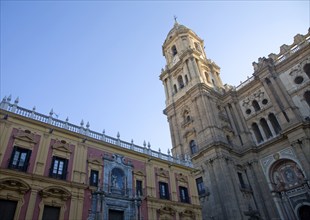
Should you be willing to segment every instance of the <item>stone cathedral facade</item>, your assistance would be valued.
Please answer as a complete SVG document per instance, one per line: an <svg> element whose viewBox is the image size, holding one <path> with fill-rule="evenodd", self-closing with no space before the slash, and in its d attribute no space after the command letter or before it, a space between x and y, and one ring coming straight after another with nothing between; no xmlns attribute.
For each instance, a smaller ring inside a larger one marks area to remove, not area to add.
<svg viewBox="0 0 310 220"><path fill-rule="evenodd" d="M197 170L195 178L202 208L203 219L227 220L244 219L266 219L301 220L310 219L310 107L310 29L306 35L296 34L292 45L281 45L279 54L272 53L267 57L259 58L257 62L253 62L254 71L253 75L237 87L230 86L223 83L220 77L220 67L214 62L208 58L204 49L204 41L190 29L176 22L168 34L162 47L163 54L166 59L166 67L161 71L160 78L165 88L166 104L165 113L169 122L173 147L172 154L181 158L191 157L194 166Z"/></svg>

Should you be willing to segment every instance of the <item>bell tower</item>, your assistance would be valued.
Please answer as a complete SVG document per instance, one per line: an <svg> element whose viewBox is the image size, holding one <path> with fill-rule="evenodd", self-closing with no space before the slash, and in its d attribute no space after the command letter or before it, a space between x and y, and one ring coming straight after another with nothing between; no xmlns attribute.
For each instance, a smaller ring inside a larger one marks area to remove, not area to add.
<svg viewBox="0 0 310 220"><path fill-rule="evenodd" d="M249 143L249 139L244 127L237 127L237 123L243 123L239 116L235 117L235 102L235 97L227 95L231 87L227 86L223 86L220 76L220 68L212 61L207 56L204 50L204 41L191 30L183 25L176 22L168 34L162 48L163 54L166 60L166 65L159 76L164 86L166 98L166 107L164 111L167 116L170 129L172 144L172 154L177 157L186 159L190 157L197 172L195 173L197 186L202 203L204 220L210 219L213 215L218 219L224 220L229 219L242 219L243 214L240 207L246 207L246 202L243 198L241 192L237 190L238 182L238 176L243 182L243 172L237 175L236 166L234 165L240 158L231 152ZM250 194L249 199L253 201L252 197Z"/></svg>
<svg viewBox="0 0 310 220"><path fill-rule="evenodd" d="M166 108L164 112L167 116L170 128L173 148L172 149L173 155L183 157L193 155L210 143L219 141L225 137L219 125L218 113L218 98L219 94L223 93L224 88L220 76L220 69L214 62L207 58L204 48L204 41L191 30L175 21L174 25L168 34L162 47L162 51L166 61L166 65L160 75L160 79L163 83L165 89L166 101Z"/></svg>

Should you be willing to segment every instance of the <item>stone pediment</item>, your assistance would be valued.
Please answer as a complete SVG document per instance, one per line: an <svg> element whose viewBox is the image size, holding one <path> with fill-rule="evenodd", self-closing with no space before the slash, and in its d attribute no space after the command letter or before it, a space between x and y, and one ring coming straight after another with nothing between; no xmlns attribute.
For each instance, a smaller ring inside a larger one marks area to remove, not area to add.
<svg viewBox="0 0 310 220"><path fill-rule="evenodd" d="M0 191L4 189L8 190L17 191L21 194L25 194L29 189L30 191L30 186L25 182L24 181L19 179L11 178L10 179L6 178L7 179L1 179L0 182Z"/></svg>
<svg viewBox="0 0 310 220"><path fill-rule="evenodd" d="M90 156L90 158L89 156L87 160L89 164L90 163L95 164L97 165L101 165L100 166L103 164L102 159L101 157L94 157Z"/></svg>
<svg viewBox="0 0 310 220"><path fill-rule="evenodd" d="M186 177L181 173L179 174L178 174L176 178L178 180L176 181L183 182L187 183L188 182Z"/></svg>
<svg viewBox="0 0 310 220"><path fill-rule="evenodd" d="M145 173L144 172L140 170L137 170L133 172L135 174L133 175L140 176L145 176Z"/></svg>
<svg viewBox="0 0 310 220"><path fill-rule="evenodd" d="M58 150L66 153L71 153L69 146L69 142L68 144L65 140L58 141L60 140L58 140L53 144L52 149Z"/></svg>
<svg viewBox="0 0 310 220"><path fill-rule="evenodd" d="M31 131L27 130L19 130L13 137L16 139L18 139L22 141L33 143L36 143L34 136L33 132L32 134Z"/></svg>
<svg viewBox="0 0 310 220"><path fill-rule="evenodd" d="M40 195L44 198L52 197L57 198L58 198L64 201L69 200L67 199L71 197L71 193L67 190L61 187L57 186L50 186L52 187L48 187L40 191Z"/></svg>
<svg viewBox="0 0 310 220"><path fill-rule="evenodd" d="M156 173L157 175L162 177L167 178L169 177L169 175L168 171L167 171L162 168L160 168Z"/></svg>
<svg viewBox="0 0 310 220"><path fill-rule="evenodd" d="M165 206L161 208L156 211L160 214L158 215L166 215L175 216L176 212L176 210L169 206Z"/></svg>

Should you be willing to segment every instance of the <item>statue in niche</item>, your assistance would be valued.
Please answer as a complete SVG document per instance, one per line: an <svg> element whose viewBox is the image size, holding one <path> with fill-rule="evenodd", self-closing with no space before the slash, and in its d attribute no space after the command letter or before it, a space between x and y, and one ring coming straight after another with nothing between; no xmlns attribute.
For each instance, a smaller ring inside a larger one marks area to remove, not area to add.
<svg viewBox="0 0 310 220"><path fill-rule="evenodd" d="M117 168L114 168L111 173L111 188L114 193L123 193L124 185L124 173L121 169Z"/></svg>
<svg viewBox="0 0 310 220"><path fill-rule="evenodd" d="M291 183L294 182L295 178L295 176L291 168L287 168L284 172L287 182Z"/></svg>
<svg viewBox="0 0 310 220"><path fill-rule="evenodd" d="M117 184L117 176L116 175L112 175L112 181L111 179L112 185L112 187L116 188Z"/></svg>

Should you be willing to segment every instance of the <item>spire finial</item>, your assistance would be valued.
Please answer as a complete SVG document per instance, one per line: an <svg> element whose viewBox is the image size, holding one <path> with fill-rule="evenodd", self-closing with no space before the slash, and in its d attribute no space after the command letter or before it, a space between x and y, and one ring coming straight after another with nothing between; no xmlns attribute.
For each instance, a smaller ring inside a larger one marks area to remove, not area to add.
<svg viewBox="0 0 310 220"><path fill-rule="evenodd" d="M179 23L177 21L177 16L175 14L174 17L175 23Z"/></svg>

